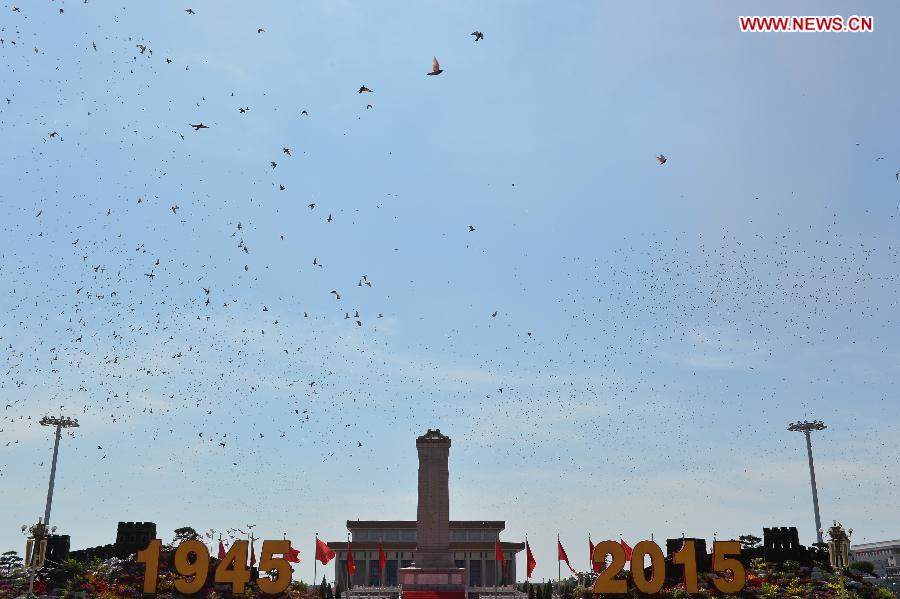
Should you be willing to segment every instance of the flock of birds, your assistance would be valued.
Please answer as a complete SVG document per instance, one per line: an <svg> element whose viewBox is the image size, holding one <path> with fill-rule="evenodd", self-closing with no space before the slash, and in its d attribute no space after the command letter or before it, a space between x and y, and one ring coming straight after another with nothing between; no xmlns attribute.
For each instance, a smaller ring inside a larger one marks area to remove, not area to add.
<svg viewBox="0 0 900 599"><path fill-rule="evenodd" d="M90 414L93 409L108 413L109 423L122 423L138 417L151 414L160 417L177 412L182 408L170 402L165 407L158 404L155 408L150 405L142 405L140 411L128 398L137 389L123 389L120 396L118 391L109 390L104 401L97 402L85 399L81 410L81 414ZM103 284L108 268L102 263L93 265L89 271L93 273L93 290L86 290L91 284L79 283L74 290L75 303L72 307L77 314L85 308L82 298L88 302L111 301L109 314L113 316L104 320L103 325L123 324L117 319L129 314L135 315L135 301L124 305L120 301L122 291L111 290L101 293L96 289ZM103 357L102 362L107 370L116 370L136 357L125 348L131 346L132 351L135 338L130 341L128 335L115 331L112 335L111 344L105 349L112 353ZM60 359L60 352L74 351L83 357L69 362L69 367L76 371L86 366L82 360L93 352L86 351L81 344L86 343L86 334L82 332L71 338L71 348L51 347L51 366L55 366ZM33 419L23 411L29 406L24 396L5 405L5 418L11 423L20 423ZM224 450L228 448L228 432L214 432L204 435L204 431L197 431L197 438ZM309 402L305 408L296 407L291 409L297 421L285 428L290 430L310 421L310 415L315 406ZM12 365L6 374L15 378L13 387L20 390L26 387L26 382L17 377L29 368L20 363ZM202 341L198 340L196 344L188 343L187 347L171 353L170 360L180 360L197 352ZM152 285L161 275L161 260L157 258L143 276ZM147 41L133 44L138 56L153 57L154 51ZM354 321L358 328L363 326L362 317L358 308L351 311L344 311L344 319ZM137 371L147 376L156 376L168 374L169 370L142 366ZM310 380L307 386L307 402L316 400L318 380ZM437 58L433 56L431 68L426 74L431 77L441 75L444 71ZM13 343L9 343L6 348L8 352L7 361L18 361L24 354L19 353ZM211 287L201 285L203 296L202 306L210 308L212 291ZM361 274L357 287L372 288L374 283L367 274ZM80 237L71 241L71 252L76 255L84 246L84 242ZM189 124L195 132L211 129L211 125L202 121ZM55 130L48 133L46 140L62 142L66 140ZM245 254L251 253L248 245L242 237L236 245ZM85 384L79 384L75 393L80 394L96 391ZM177 217L182 207L176 201L167 209ZM484 33L477 30L470 34L476 43L484 40ZM88 339L99 337L102 333L97 327L87 331ZM18 45L20 40L0 38L0 45ZM144 327L133 322L128 328L139 336ZM164 429L158 426L152 429L152 440L157 440ZM100 460L105 460L108 456L102 445L96 445ZM250 105L238 106L238 114L245 115L251 111ZM60 382L64 377L60 369L54 367L50 369ZM370 94L374 91L363 84L358 90L359 94ZM241 222L237 222L232 236L242 234L243 228ZM287 158L293 157L290 147L282 147L282 155ZM210 398L196 400L194 407L199 407L205 403L213 403ZM43 207L34 214L35 219L47 218ZM201 412L207 422L214 413L213 408ZM312 266L319 268L325 267L318 257L313 257ZM76 321L80 328L87 328L88 321L81 317ZM144 204L149 200L143 195L136 198L135 204ZM136 252L147 253L145 242L136 247ZM237 299L222 302L223 309L237 303ZM183 11L191 17L199 13L192 8L187 8ZM94 53L100 50L96 41L91 41L90 48ZM341 294L333 289L330 293L339 302L342 298ZM277 160L270 160L269 164L273 172L279 165ZM324 220L328 224L334 221L333 213L329 212ZM121 268L116 268L117 281L123 281ZM71 321L64 331L72 332L76 330ZM5 446L18 445L19 439L7 441ZM300 111L300 117L310 117L309 111L305 109ZM287 430L280 430L278 436L285 439L288 435ZM265 433L257 431L254 438L265 439ZM317 205L315 201L307 204L308 210L314 210ZM258 26L256 34L265 34L267 29ZM175 61L170 57L165 57L165 63L170 66ZM386 316L380 311L375 314L375 319L382 319ZM356 439L355 448L363 448L363 442ZM19 7L14 6L10 9L15 13L23 13ZM176 400L176 393L168 393L168 400ZM303 319L311 318L309 312L302 310ZM325 461L334 456L334 451L323 456ZM278 191L286 191L286 186L279 182ZM71 437L76 437L76 431L71 430L66 433ZM0 464L0 477L4 476L5 468ZM106 210L105 217L111 217L112 208ZM208 315L197 319L208 321L212 318ZM15 339L8 333L0 339ZM293 351L287 348L282 351L288 356ZM469 225L468 232L475 232L475 226ZM85 253L82 261L87 262L90 255ZM96 240L92 244L95 249L101 244ZM262 312L269 312L269 308L263 304ZM366 104L366 110L373 109L373 104ZM250 392L257 391L257 386L250 386ZM19 411L18 416L13 416L10 410ZM143 387L142 392L150 392L150 387ZM246 272L251 268L245 264L242 269ZM333 376L330 368L324 376ZM65 410L67 405L59 405L59 410ZM179 133L180 140L185 141L184 134ZM12 104L12 98L6 98L7 104ZM109 376L121 379L123 374ZM45 237L42 230L36 237ZM196 370L191 376L201 376ZM175 429L168 429L169 434L174 434ZM13 311L24 307L18 304ZM271 324L279 325L277 318ZM327 412L329 407L321 407L323 411ZM494 311L491 317L496 317L498 312ZM165 343L175 339L172 335ZM22 35L17 27L15 34ZM58 14L65 14L61 7ZM349 428L351 424L344 424L344 428ZM300 352L302 347L297 347L295 351ZM206 332L205 326L199 334ZM171 327L163 326L162 331ZM40 49L34 48L36 55ZM186 66L184 70L190 70L190 66ZM162 311L157 316L164 317ZM38 317L33 312L31 318ZM40 367L33 372L41 372ZM263 329L259 334L266 334ZM300 382L295 380L290 385ZM0 427L0 434L5 431ZM238 466L236 461L231 465ZM295 398L294 403L300 404ZM134 73L133 67L129 72ZM279 238L284 239L283 233ZM47 320L46 314L42 319ZM234 364L233 358L229 363ZM43 461L38 465L43 466Z"/></svg>
<svg viewBox="0 0 900 599"><path fill-rule="evenodd" d="M5 106L29 116L21 125L0 114L0 133L42 132L28 148L5 149L8 172L19 169L18 185L37 191L31 200L0 193L7 219L0 271L6 318L0 330L0 388L4 395L0 447L14 449L45 433L36 423L46 410L78 416L83 430L66 434L103 439L64 447L65 459L85 465L83 476L107 494L99 502L119 506L139 493L116 482L123 471L96 464L125 454L141 475L174 476L202 487L214 486L226 468L278 470L278 451L305 456L295 466L300 476L351 460L354 475L362 474L386 430L419 431L450 421L474 465L490 459L495 446L512 462L558 465L574 475L606 485L601 466L626 479L641 470L639 456L609 453L591 464L568 459L558 437L620 439L646 426L660 434L648 437L646 451L698 444L692 426L699 418L754 418L777 401L770 387L725 407L719 395L705 393L698 379L713 387L720 371L737 371L749 379L784 358L823 344L844 343L893 348L896 304L879 299L899 291L900 247L846 235L836 219L823 230L787 229L771 235L718 231L698 241L674 235L630 240L606 256L558 256L536 276L527 254L486 277L493 292L474 290L470 303L451 306L440 301L443 274L427 272L407 254L403 236L368 230L368 217L403 223L406 216L386 199L307 199L296 205L322 228L305 232L341 245L362 236L373 245L349 261L327 243L315 250L297 245L286 215L258 199L261 187L280 198L289 195L290 172L313 143L281 139L244 172L225 173L194 155L223 125L215 117L177 116L181 129L134 123L120 114L152 84L157 62L149 41L120 34L83 42L84 53L106 55L111 90L77 88L82 66L39 64L40 77L69 103L110 123L102 140L124 156L141 155L138 166L110 157L109 177L85 187L79 173L64 170L68 158L104 149L75 125L18 107L11 91ZM8 84L33 52L20 50L42 33L5 18L0 22L0 45ZM189 89L172 92L190 96L195 114L203 113L211 97L230 104L231 119L251 119L267 110L244 98L244 91ZM254 199L212 198L205 189L205 178L250 179ZM672 381L659 356L690 356L688 380ZM400 322L423 337L406 348L395 337ZM674 470L696 468L696 454L671 455ZM198 169L195 180L171 181L181 162ZM434 306L409 303L425 285L430 280ZM297 492L295 480L275 477L270 492ZM0 457L0 480L17 467L11 452ZM740 423L735 434L757 441L762 433ZM484 236L471 224L456 230L468 241ZM309 123L316 109L295 107L290 113ZM378 97L372 82L358 86L357 96ZM479 270L493 255L480 245L481 256L470 267ZM11 9L16 19L40 8L35 4ZM554 299L536 309L528 298L533 293ZM427 77L446 72L435 55ZM279 267L303 252L295 272ZM461 250L465 241L429 240ZM482 50L485 34L477 29L470 34ZM202 18L202 9L185 8L189 18ZM44 467L43 453L28 467ZM360 113L378 115L371 102ZM446 280L445 290L467 282ZM396 305L417 307L401 314Z"/></svg>

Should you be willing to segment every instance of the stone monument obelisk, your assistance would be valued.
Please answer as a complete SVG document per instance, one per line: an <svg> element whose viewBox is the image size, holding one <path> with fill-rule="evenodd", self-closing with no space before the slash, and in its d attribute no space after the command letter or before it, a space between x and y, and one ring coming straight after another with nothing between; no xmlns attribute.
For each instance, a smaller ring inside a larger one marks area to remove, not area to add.
<svg viewBox="0 0 900 599"><path fill-rule="evenodd" d="M416 443L419 461L418 476L417 538L413 567L400 569L401 586L412 590L464 591L466 583L465 569L456 567L449 550L449 469L448 464L451 439L436 430L429 429L425 434L417 438Z"/></svg>
<svg viewBox="0 0 900 599"><path fill-rule="evenodd" d="M419 463L418 474L417 545L414 557L414 566L422 568L455 568L449 550L449 471L448 464L451 439L441 434L439 430L433 431L430 428L426 434L417 438L416 443Z"/></svg>

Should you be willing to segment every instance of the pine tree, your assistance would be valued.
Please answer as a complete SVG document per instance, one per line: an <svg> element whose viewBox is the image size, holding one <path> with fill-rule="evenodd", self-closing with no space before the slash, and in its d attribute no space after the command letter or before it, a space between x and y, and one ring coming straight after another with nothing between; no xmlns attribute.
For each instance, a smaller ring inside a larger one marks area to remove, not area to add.
<svg viewBox="0 0 900 599"><path fill-rule="evenodd" d="M342 595L342 590L341 586L339 582L336 582L334 595L335 599L341 599Z"/></svg>
<svg viewBox="0 0 900 599"><path fill-rule="evenodd" d="M332 588L331 584L327 584L327 595L326 599L334 599L333 589Z"/></svg>
<svg viewBox="0 0 900 599"><path fill-rule="evenodd" d="M0 557L0 575L6 576L10 576L13 572L22 567L23 559L19 557L16 551L6 551Z"/></svg>
<svg viewBox="0 0 900 599"><path fill-rule="evenodd" d="M327 599L327 583L324 575L321 583L319 586L319 590L318 595L319 599Z"/></svg>
<svg viewBox="0 0 900 599"><path fill-rule="evenodd" d="M534 586L530 584L528 586L528 599L537 599Z"/></svg>

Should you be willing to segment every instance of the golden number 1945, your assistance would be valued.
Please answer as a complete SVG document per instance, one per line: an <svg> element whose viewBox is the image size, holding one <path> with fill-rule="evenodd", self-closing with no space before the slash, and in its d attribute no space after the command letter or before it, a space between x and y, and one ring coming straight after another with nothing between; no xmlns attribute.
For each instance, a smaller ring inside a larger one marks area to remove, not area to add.
<svg viewBox="0 0 900 599"><path fill-rule="evenodd" d="M179 545L174 554L174 567L179 576L175 581L175 589L184 596L196 593L206 586L210 571L210 557L206 545L198 540L186 540ZM256 581L261 593L276 595L284 592L290 584L292 577L292 569L287 559L275 555L289 553L291 545L289 540L267 540L263 543L259 570L277 574L273 580L262 576ZM248 545L247 540L236 540L221 561L217 564L213 576L214 583L231 585L233 595L242 595L251 578L251 570L247 567ZM143 591L144 595L153 595L157 592L161 543L160 539L153 539L145 549L138 552L136 561L145 565Z"/></svg>

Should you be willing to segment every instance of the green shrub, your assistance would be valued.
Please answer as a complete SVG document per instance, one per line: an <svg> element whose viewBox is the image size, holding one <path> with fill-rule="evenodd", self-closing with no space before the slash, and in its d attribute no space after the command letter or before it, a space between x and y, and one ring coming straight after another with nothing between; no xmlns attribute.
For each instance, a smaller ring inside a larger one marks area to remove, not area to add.
<svg viewBox="0 0 900 599"><path fill-rule="evenodd" d="M875 596L879 599L896 599L896 596L892 592L885 588L881 587L876 587Z"/></svg>
<svg viewBox="0 0 900 599"><path fill-rule="evenodd" d="M849 565L849 568L870 574L874 576L874 564L869 561L857 561L859 562L854 562Z"/></svg>
<svg viewBox="0 0 900 599"><path fill-rule="evenodd" d="M760 588L759 595L760 599L778 599L780 594L778 586L773 584L767 583L763 583Z"/></svg>

